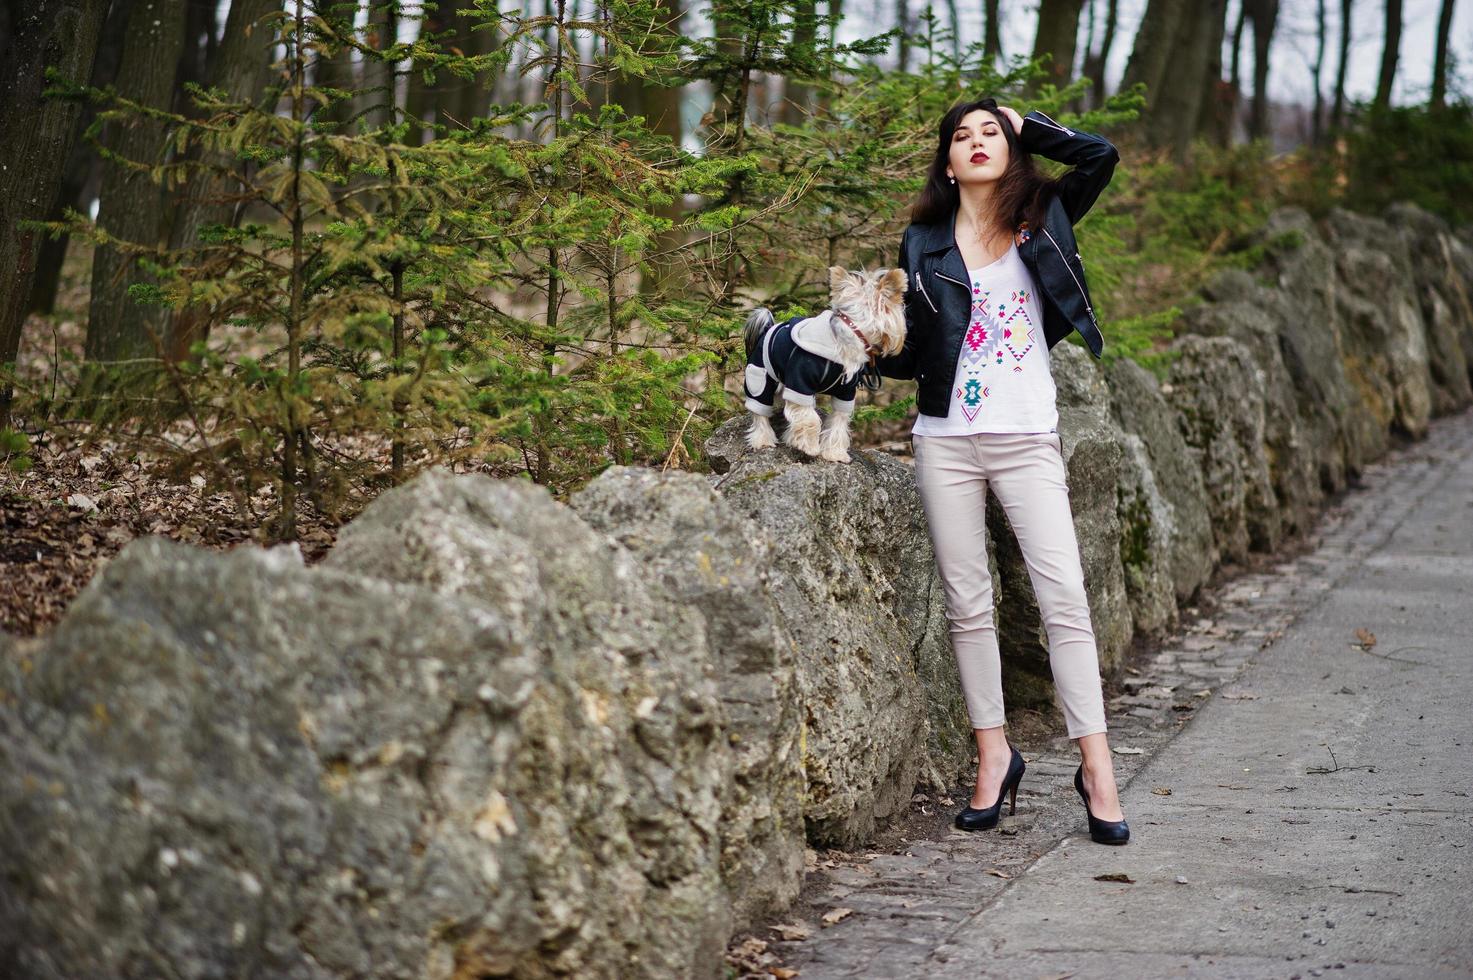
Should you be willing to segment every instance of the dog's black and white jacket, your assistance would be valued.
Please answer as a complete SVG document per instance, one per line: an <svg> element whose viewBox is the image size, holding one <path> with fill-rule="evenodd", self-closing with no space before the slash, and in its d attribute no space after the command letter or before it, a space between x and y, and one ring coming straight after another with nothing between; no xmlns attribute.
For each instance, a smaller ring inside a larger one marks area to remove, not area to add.
<svg viewBox="0 0 1473 980"><path fill-rule="evenodd" d="M813 405L818 393L832 396L832 411L842 413L852 413L860 374L858 370L846 376L830 322L833 311L827 310L812 317L797 316L767 325L746 366L744 378L745 406L757 415L770 416L775 412L774 403L778 387L784 388L784 399L802 405Z"/></svg>

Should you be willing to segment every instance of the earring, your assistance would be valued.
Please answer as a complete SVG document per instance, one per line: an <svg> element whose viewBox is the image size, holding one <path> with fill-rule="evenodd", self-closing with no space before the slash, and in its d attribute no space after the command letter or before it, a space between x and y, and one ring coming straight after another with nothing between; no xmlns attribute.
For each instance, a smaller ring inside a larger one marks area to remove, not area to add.
<svg viewBox="0 0 1473 980"><path fill-rule="evenodd" d="M949 180L951 184L955 184L956 183L955 176L950 176Z"/></svg>

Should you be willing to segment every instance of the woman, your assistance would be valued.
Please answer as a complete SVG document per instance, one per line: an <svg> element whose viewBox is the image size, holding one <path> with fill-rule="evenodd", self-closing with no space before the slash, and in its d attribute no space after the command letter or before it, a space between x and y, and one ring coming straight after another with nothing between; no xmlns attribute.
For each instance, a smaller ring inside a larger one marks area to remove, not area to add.
<svg viewBox="0 0 1473 980"><path fill-rule="evenodd" d="M947 597L949 625L963 690L980 755L974 796L955 822L965 830L995 827L1005 795L1014 803L1025 764L1005 738L1000 662L984 533L986 488L990 482L1017 536L1049 636L1050 664L1071 739L1077 740L1082 759L1074 784L1085 803L1092 840L1123 845L1130 835L1118 799L1107 738L1099 665L1070 505L1048 350L1076 329L1096 358L1103 348L1072 230L1108 183L1119 156L1102 136L1069 129L1036 110L1023 117L989 98L956 105L942 118L935 157L902 239L900 264L907 275L905 348L876 363L881 375L918 381L918 416L912 431L916 476ZM1059 179L1049 180L1034 168L1032 152L1075 166Z"/></svg>

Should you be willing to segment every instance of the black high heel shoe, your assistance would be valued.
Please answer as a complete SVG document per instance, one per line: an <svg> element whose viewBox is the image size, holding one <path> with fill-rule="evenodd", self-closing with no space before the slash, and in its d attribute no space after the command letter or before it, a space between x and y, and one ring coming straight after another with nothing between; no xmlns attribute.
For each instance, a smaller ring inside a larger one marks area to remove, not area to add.
<svg viewBox="0 0 1473 980"><path fill-rule="evenodd" d="M975 831L990 829L999 822L1004 797L1010 797L1010 814L1016 813L1016 797L1018 786L1026 767L1021 755L1016 748L1009 745L1011 755L1009 765L997 800L992 806L980 809L967 806L955 817L955 826L962 830Z"/></svg>
<svg viewBox="0 0 1473 980"><path fill-rule="evenodd" d="M1126 820L1107 821L1096 818L1089 810L1089 800L1083 784L1081 763L1074 776L1074 784L1086 807L1088 825L1091 838L1094 842L1105 844L1120 845L1127 843L1129 839L1129 830Z"/></svg>

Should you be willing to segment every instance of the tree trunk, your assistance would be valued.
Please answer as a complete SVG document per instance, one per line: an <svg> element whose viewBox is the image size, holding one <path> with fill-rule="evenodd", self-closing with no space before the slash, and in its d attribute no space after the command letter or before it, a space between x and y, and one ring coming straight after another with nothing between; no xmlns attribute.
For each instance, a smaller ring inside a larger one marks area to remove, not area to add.
<svg viewBox="0 0 1473 980"><path fill-rule="evenodd" d="M1345 85L1351 36L1351 21L1353 0L1341 0L1340 35L1339 39L1338 62L1331 122L1331 130L1337 132L1343 127L1345 97Z"/></svg>
<svg viewBox="0 0 1473 980"><path fill-rule="evenodd" d="M1208 75L1214 38L1219 48L1227 0L1201 0L1199 16L1180 18L1163 86L1158 94L1148 130L1152 145L1169 147L1175 159L1183 160L1187 157L1193 137L1197 134L1203 107L1204 78Z"/></svg>
<svg viewBox="0 0 1473 980"><path fill-rule="evenodd" d="M223 37L213 62L209 84L224 91L231 101L256 103L262 96L267 84L275 30L262 19L281 9L281 0L232 0ZM238 225L239 217L235 204L225 198L237 189L223 177L201 172L184 188L171 233L170 249L192 248L199 242L200 230L211 225ZM206 340L211 326L207 308L188 307L163 317L161 329L166 337L166 355L175 362L188 356L193 342ZM230 162L223 154L211 161L223 167Z"/></svg>
<svg viewBox="0 0 1473 980"><path fill-rule="evenodd" d="M681 87L672 87L650 84L642 86L642 111L654 132L670 137L676 147L680 147L683 137L681 107L685 89ZM658 30L672 37L680 36L685 15L683 0L662 0L660 7L662 22Z"/></svg>
<svg viewBox="0 0 1473 980"><path fill-rule="evenodd" d="M311 66L313 85L353 92L359 85L354 72L352 48L345 43L326 51L319 51ZM350 122L356 109L360 107L356 98L348 97L326 104L316 103L312 113L313 122L355 126ZM353 19L356 10L351 6L346 9L326 9L319 15L336 33L343 34L354 30ZM280 9L282 3L278 0L269 9ZM262 27L255 30L257 34L266 29ZM232 14L237 3L232 2Z"/></svg>
<svg viewBox="0 0 1473 980"><path fill-rule="evenodd" d="M816 55L815 47L817 36L817 0L798 0L794 7L794 23L791 46L795 57L811 61ZM781 121L791 125L798 125L807 118L813 107L813 86L790 77L785 82L784 99L781 108Z"/></svg>
<svg viewBox="0 0 1473 980"><path fill-rule="evenodd" d="M1210 15L1207 9L1203 11L1203 28L1207 33L1204 43L1205 62L1195 134L1219 147L1227 147L1231 138L1232 116L1235 100L1232 89L1223 79L1222 49L1225 32L1226 2Z"/></svg>
<svg viewBox="0 0 1473 980"><path fill-rule="evenodd" d="M730 0L716 0L711 8L717 48L727 62L726 73L713 84L714 95L712 113L712 124L718 132L728 125L739 135L745 128L746 89L748 81L747 74L738 64L744 57L746 36L744 28L747 22L740 12L741 7Z"/></svg>
<svg viewBox="0 0 1473 980"><path fill-rule="evenodd" d="M127 296L128 285L142 280L135 260L104 244L94 250L91 297L85 345L85 360L92 362L152 357L161 352L148 331L143 308ZM183 39L187 0L135 0L128 27L117 87L120 95L147 106L169 108ZM161 244L160 189L146 174L109 161L105 166L97 224L113 238L150 246ZM135 116L122 121L113 131L110 148L129 161L152 162L161 159L165 129L160 122Z"/></svg>
<svg viewBox="0 0 1473 980"><path fill-rule="evenodd" d="M8 273L0 278L0 366L15 362L27 313L41 235L18 227L19 220L44 220L58 195L81 106L44 97L46 68L54 67L70 80L81 84L90 78L107 5L91 0L36 0L25 5L0 5L0 78L4 79L8 110L0 121L0 264ZM8 424L11 387L0 380L0 425Z"/></svg>
<svg viewBox="0 0 1473 980"><path fill-rule="evenodd" d="M175 72L171 106L173 112L191 118L199 118L200 114L186 85L207 85L216 46L217 0L186 0L184 35ZM174 224L174 210L178 203L175 196L160 190L158 217L161 229L168 229ZM145 317L153 326L161 326L166 317L166 311L156 308L145 311ZM190 152L182 158L171 149L167 151L167 158L177 162L192 158L194 153Z"/></svg>
<svg viewBox="0 0 1473 980"><path fill-rule="evenodd" d="M215 35L217 26L217 0L187 0L184 42L181 49L173 98L173 112L193 115L193 103L185 88L185 83L203 84L207 81L216 47Z"/></svg>
<svg viewBox="0 0 1473 980"><path fill-rule="evenodd" d="M1399 45L1402 28L1402 0L1385 0L1385 38L1378 82L1374 103L1377 108L1384 109L1389 108L1392 86L1394 81L1399 53Z"/></svg>
<svg viewBox="0 0 1473 980"><path fill-rule="evenodd" d="M1000 0L985 0L984 5L985 20L984 35L984 56L989 66L994 67L1002 56L1000 37L999 8Z"/></svg>
<svg viewBox="0 0 1473 980"><path fill-rule="evenodd" d="M1072 80L1082 0L1040 0L1038 23L1032 57L1037 60L1047 53L1051 57L1045 67L1047 74L1031 82L1029 88L1035 93L1045 84L1052 84L1061 89Z"/></svg>
<svg viewBox="0 0 1473 980"><path fill-rule="evenodd" d="M82 136L94 119L97 111L90 103L81 106L68 141L70 147L62 183L47 220L61 220L67 206L86 213L95 194L100 177L100 158ZM113 0L104 21L90 78L91 86L102 88L115 82L131 0ZM31 312L48 314L53 311L62 268L69 245L69 235L63 234L54 239L47 237L41 241L30 301Z"/></svg>
<svg viewBox="0 0 1473 980"><path fill-rule="evenodd" d="M953 27L952 34L952 46L953 58L959 62L961 58L961 44L960 17L957 0L946 0L947 15L950 23Z"/></svg>
<svg viewBox="0 0 1473 980"><path fill-rule="evenodd" d="M1327 30L1325 0L1317 0L1316 11L1317 17L1316 36L1317 40L1316 55L1313 67L1313 83L1314 91L1313 114L1311 128L1311 145L1317 147L1321 145L1323 137L1324 98L1322 88L1322 77L1327 41Z"/></svg>
<svg viewBox="0 0 1473 980"><path fill-rule="evenodd" d="M412 120L405 143L418 146L434 138L434 125L438 120L437 108L444 96L443 83L448 74L442 70L437 73L434 84L426 83L423 73L424 65L423 60L414 60L407 79L406 114ZM444 34L449 28L449 19L444 11L448 8L448 4L435 11L426 10L420 20L420 37L430 40ZM445 43L443 37L439 43Z"/></svg>
<svg viewBox="0 0 1473 980"><path fill-rule="evenodd" d="M1107 97L1106 84L1106 68L1112 49L1118 23L1118 0L1108 0L1103 31L1103 38L1097 50L1087 50L1084 74L1092 81L1088 104L1096 109L1103 106ZM1093 2L1091 5L1092 17L1094 8Z"/></svg>
<svg viewBox="0 0 1473 980"><path fill-rule="evenodd" d="M1160 119L1170 64L1182 21L1187 20L1186 0L1149 0L1134 40L1132 51L1125 68L1121 85L1122 92L1142 83L1145 85L1146 104L1136 124L1151 145L1162 145Z"/></svg>
<svg viewBox="0 0 1473 980"><path fill-rule="evenodd" d="M1229 79L1235 88L1241 89L1241 44L1246 21L1247 5L1240 2L1232 39L1232 56Z"/></svg>
<svg viewBox="0 0 1473 980"><path fill-rule="evenodd" d="M1440 13L1436 41L1435 56L1430 103L1433 108L1442 109L1445 105L1448 68L1448 46L1454 6L1454 0L1443 0Z"/></svg>
<svg viewBox="0 0 1473 980"><path fill-rule="evenodd" d="M390 124L397 121L397 63L377 60L364 63L363 90L357 110L361 110L360 118L364 125L371 128ZM378 51L385 51L395 44L401 15L399 0L369 0L369 45Z"/></svg>
<svg viewBox="0 0 1473 980"><path fill-rule="evenodd" d="M1093 90L1093 76L1096 54L1097 0L1088 0L1085 33L1081 66L1081 77L1091 79L1091 90ZM1086 106L1090 93L1086 92L1072 101L1070 111L1082 111Z"/></svg>
<svg viewBox="0 0 1473 980"><path fill-rule="evenodd" d="M835 59L835 48L838 25L842 24L843 12L843 0L829 0L828 5L827 31L826 40L828 45L827 58L828 64L832 66ZM818 105L825 110L829 108L832 95L827 91L823 91L818 98Z"/></svg>
<svg viewBox="0 0 1473 980"><path fill-rule="evenodd" d="M652 132L668 137L674 147L679 147L683 140L683 126L681 110L685 89L648 83L638 78L621 79L620 88L626 113L644 115ZM656 254L647 260L649 272L641 276L639 288L642 296L655 297L665 289L678 265L672 258ZM685 12L681 0L662 0L654 31L672 39L681 36ZM678 248L683 242L685 233L676 226L656 235L650 247L652 253L666 252ZM684 212L683 203L678 197L668 204L657 206L656 213L678 224Z"/></svg>
<svg viewBox="0 0 1473 980"><path fill-rule="evenodd" d="M898 57L897 66L898 71L903 74L909 71L910 37L911 26L909 15L909 0L896 0L895 11L895 21L900 30L898 41L897 53Z"/></svg>
<svg viewBox="0 0 1473 980"><path fill-rule="evenodd" d="M1122 91L1139 83L1146 83L1146 109L1141 113L1149 134L1149 118L1155 114L1153 107L1161 95L1162 85L1167 78L1167 67L1187 5L1185 0L1150 0L1136 30L1136 41L1130 51L1130 59L1125 64L1125 74L1121 84Z"/></svg>
<svg viewBox="0 0 1473 980"><path fill-rule="evenodd" d="M450 89L445 104L452 118L451 122L469 127L473 118L486 116L492 102L492 90L494 79L489 71L480 71L473 80L450 76L445 80ZM486 23L486 19L472 14L455 12L472 5L465 3L449 4L455 35L454 43L468 56L488 55L496 52L499 36L495 26L473 30L478 25Z"/></svg>
<svg viewBox="0 0 1473 980"><path fill-rule="evenodd" d="M1259 139L1269 135L1270 116L1267 91L1267 81L1269 70L1269 52L1276 23L1279 6L1279 0L1244 0L1254 29L1254 80L1253 99L1248 130L1249 139Z"/></svg>

